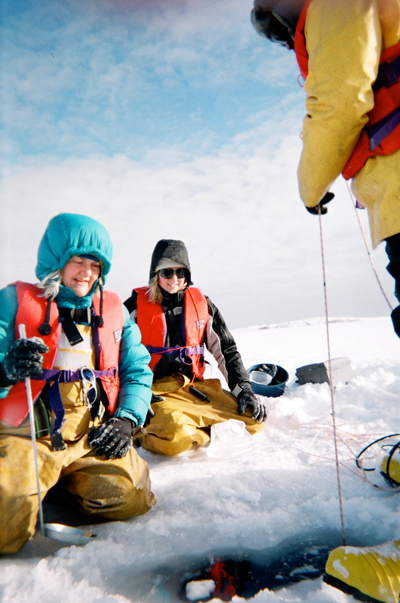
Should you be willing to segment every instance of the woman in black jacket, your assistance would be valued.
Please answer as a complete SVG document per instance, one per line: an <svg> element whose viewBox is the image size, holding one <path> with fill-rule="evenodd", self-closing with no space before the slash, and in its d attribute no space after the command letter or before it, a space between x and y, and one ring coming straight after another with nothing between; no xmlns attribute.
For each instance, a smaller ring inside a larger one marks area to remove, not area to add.
<svg viewBox="0 0 400 603"><path fill-rule="evenodd" d="M267 417L267 410L262 400L252 391L248 375L234 341L219 310L199 289L192 287L190 265L187 250L183 241L164 239L157 243L152 255L149 286L134 289L130 298L124 302L132 319L136 321L142 333L142 343L148 348L152 358L150 365L154 373L152 410L154 414L139 436L139 441L145 449L168 455L175 455L195 445L200 446L209 442L211 425L233 418L244 422L249 433L253 434L261 430ZM206 348L212 353L232 392L223 391L219 379L203 379L205 364L204 353Z"/></svg>

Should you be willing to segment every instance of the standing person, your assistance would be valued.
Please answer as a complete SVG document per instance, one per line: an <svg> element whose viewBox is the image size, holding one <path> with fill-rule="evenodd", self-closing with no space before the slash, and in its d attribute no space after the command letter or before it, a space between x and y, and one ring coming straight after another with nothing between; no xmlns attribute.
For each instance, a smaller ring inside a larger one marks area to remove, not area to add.
<svg viewBox="0 0 400 603"><path fill-rule="evenodd" d="M389 263L386 270L395 278L395 296L400 300L400 0L255 0L252 15L253 25L260 34L288 49L294 49L305 84L307 114L303 123L303 149L298 170L300 195L310 214L327 213L326 204L334 197L329 188L341 172L346 179L352 179L352 189L358 201L368 208L373 247L385 240ZM362 548L340 547L333 552L327 564L328 580L340 586L368 596L377 601L398 601L400 589L400 540L385 546ZM400 337L400 305L391 312L394 330Z"/></svg>
<svg viewBox="0 0 400 603"><path fill-rule="evenodd" d="M155 502L150 486L148 467L132 447L132 430L143 423L150 405L152 376L147 350L141 345L139 329L129 318L126 309L116 294L102 289L111 266L112 247L107 230L96 221L83 215L63 213L52 218L39 245L36 275L40 281L36 286L19 281L0 290L0 552L4 554L16 553L34 533L38 510L37 491L24 378L30 377L34 404L39 472L42 496L57 483L67 490L84 513L106 519L119 520L147 512ZM26 324L27 339L19 339L19 324Z"/></svg>
<svg viewBox="0 0 400 603"><path fill-rule="evenodd" d="M400 302L400 43L400 0L255 0L252 21L257 31L269 39L289 49L294 49L305 84L307 114L303 123L303 148L298 169L300 195L308 210L314 214L327 212L326 204L334 197L329 188L341 172L346 179L352 179L351 186L358 201L368 209L373 247L385 240L387 254L389 258L388 271L395 279L395 295ZM393 329L400 337L400 305L392 313Z"/></svg>
<svg viewBox="0 0 400 603"><path fill-rule="evenodd" d="M144 449L168 455L175 455L188 449L194 445L201 446L209 442L211 425L233 418L244 422L248 431L253 434L261 430L267 417L266 407L260 398L254 394L234 340L221 314L214 304L196 288L192 287L191 272L187 250L183 242L178 240L164 239L158 242L153 252L151 261L149 286L132 290L132 296L124 302L132 319L136 320L142 333L142 340L149 350L152 358L150 365L154 372L152 411L154 415L139 437ZM232 392L224 392L218 379L203 379L205 367L205 346L212 353Z"/></svg>

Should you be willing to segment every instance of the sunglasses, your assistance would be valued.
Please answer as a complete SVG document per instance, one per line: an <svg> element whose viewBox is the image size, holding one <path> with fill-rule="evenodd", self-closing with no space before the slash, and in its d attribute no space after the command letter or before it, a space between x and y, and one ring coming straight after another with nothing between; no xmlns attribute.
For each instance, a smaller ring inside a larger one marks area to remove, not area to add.
<svg viewBox="0 0 400 603"><path fill-rule="evenodd" d="M89 409L91 408L97 397L97 391L96 380L95 376L93 372L90 368L84 367L79 370L81 378L84 402Z"/></svg>
<svg viewBox="0 0 400 603"><path fill-rule="evenodd" d="M292 49L294 48L294 31L289 21L277 13L256 8L251 11L251 21L254 28L261 36L265 37L277 45Z"/></svg>
<svg viewBox="0 0 400 603"><path fill-rule="evenodd" d="M177 278L184 278L186 274L185 268L175 268L177 269L170 268L167 268L159 270L159 275L163 278L168 279L172 278L173 275L176 274Z"/></svg>

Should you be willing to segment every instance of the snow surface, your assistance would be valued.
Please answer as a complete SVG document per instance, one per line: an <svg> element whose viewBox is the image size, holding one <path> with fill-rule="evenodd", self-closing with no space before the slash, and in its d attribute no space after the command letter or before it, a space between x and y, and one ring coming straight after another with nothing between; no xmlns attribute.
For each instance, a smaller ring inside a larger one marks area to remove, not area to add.
<svg viewBox="0 0 400 603"><path fill-rule="evenodd" d="M0 598L3 603L81 603L158 603L179 601L178 579L183 570L194 571L211 555L244 556L269 555L273 558L288 547L292 548L310 538L333 547L342 544L337 477L334 459L330 390L328 384L296 384L295 368L327 359L326 325L324 318L261 326L233 331L246 367L263 362L279 364L289 372L288 386L283 396L266 399L270 413L264 430L253 438L254 444L239 455L234 455L235 445L222 456L208 456L206 447L169 458L138 450L149 463L153 490L159 502L147 515L126 521L90 526L98 537L84 547L69 546L42 537L39 532L16 556L3 557L0 563ZM337 385L334 397L346 542L350 546L379 544L400 537L400 494L387 488L374 488L357 468L353 458L368 444L379 437L399 431L400 367L400 342L393 332L390 317L331 319L329 327L332 358L346 356L352 361L353 377L350 383ZM323 583L320 576L277 591L262 590L252 600L258 603L297 602L322 603L355 601L350 597ZM218 377L218 370L213 366L205 377Z"/></svg>

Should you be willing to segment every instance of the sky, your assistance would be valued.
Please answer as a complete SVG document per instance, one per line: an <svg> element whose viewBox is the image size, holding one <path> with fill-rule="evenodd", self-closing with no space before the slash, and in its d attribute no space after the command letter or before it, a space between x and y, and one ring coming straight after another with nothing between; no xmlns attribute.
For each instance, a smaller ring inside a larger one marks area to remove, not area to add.
<svg viewBox="0 0 400 603"><path fill-rule="evenodd" d="M305 99L294 54L268 43L255 33L250 23L251 0L0 0L2 14L0 64L2 87L0 100L2 136L0 251L0 287L17 279L35 282L36 251L49 219L61 212L83 213L97 219L109 230L114 246L114 261L107 285L126 300L133 288L147 284L152 249L160 238L181 238L188 248L194 282L219 308L231 328L321 316L325 312L319 220L306 211L298 196L296 171L301 149L301 134ZM342 178L331 188L336 195L322 224L329 315L337 316L384 316L390 311L373 272L350 194ZM389 301L394 306L393 281L385 270L387 259L382 245L371 254ZM370 241L366 211L357 210L369 245Z"/></svg>
<svg viewBox="0 0 400 603"><path fill-rule="evenodd" d="M85 526L97 536L84 546L72 546L41 536L40 529L17 554L3 557L0 563L0 598L3 603L72 603L185 603L181 591L184 581L189 580L188 603L201 593L199 584L192 584L198 571L211 565L211 559L249 560L263 568L276 561L275 571L284 576L289 572L280 560L306 549L325 553L319 572L309 573L310 579L272 591L270 583L260 581L251 603L356 603L355 599L324 583L321 574L328 551L343 544L331 412L332 406L328 384L296 384L296 368L326 359L325 325L322 317L262 328L252 327L233 331L247 366L265 361L278 364L290 374L283 393L280 397L264 397L269 416L262 431L252 437L238 430L237 423L222 422L213 429L210 445L187 451L175 457L166 457L137 448L138 452L149 464L152 489L158 502L147 514L124 521ZM399 434L370 447L361 458L366 471L358 470L354 459L367 446L377 439L398 431L398 402L400 394L400 366L397 339L388 316L356 319L338 319L330 324L332 357L347 357L347 383L336 381L334 395L344 532L347 546L375 546L400 537L400 493L385 482L379 472L382 459L399 440ZM45 498L44 522L60 522L68 526L82 525L82 517L60 505L49 505ZM222 376L213 362L212 377ZM232 603L244 603L243 592ZM207 379L212 368L207 367Z"/></svg>

